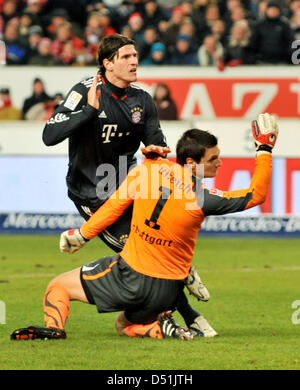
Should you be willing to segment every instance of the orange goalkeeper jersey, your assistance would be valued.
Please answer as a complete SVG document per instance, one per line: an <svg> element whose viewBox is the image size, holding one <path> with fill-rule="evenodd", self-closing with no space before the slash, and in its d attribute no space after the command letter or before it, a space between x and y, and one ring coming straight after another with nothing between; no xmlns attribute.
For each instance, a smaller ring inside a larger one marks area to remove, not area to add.
<svg viewBox="0 0 300 390"><path fill-rule="evenodd" d="M157 160L147 160L130 171L126 179L116 191L80 229L85 238L94 238L105 228L115 222L129 205L134 201L130 235L120 255L135 271L153 277L180 280L187 277L191 264L198 232L205 217L209 215L219 215L241 211L257 205L263 203L266 198L271 175L272 163L272 158L270 154L263 154L256 157L256 168L249 188L245 189L225 192L203 188L200 181L194 178L189 170L177 164L161 158Z"/></svg>

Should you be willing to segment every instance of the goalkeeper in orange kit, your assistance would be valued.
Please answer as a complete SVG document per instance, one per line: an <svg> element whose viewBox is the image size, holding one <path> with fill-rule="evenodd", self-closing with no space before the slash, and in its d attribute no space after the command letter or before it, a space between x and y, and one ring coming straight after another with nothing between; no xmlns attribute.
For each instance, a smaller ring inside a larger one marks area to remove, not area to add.
<svg viewBox="0 0 300 390"><path fill-rule="evenodd" d="M174 322L168 311L175 310L177 300L181 293L190 270L197 234L206 216L224 214L246 210L264 202L266 198L271 177L272 163L272 151L278 135L278 128L275 118L268 114L260 114L257 121L252 121L252 132L257 151L256 166L249 188L240 190L230 191L211 190L204 188L201 183L202 177L215 177L221 164L220 153L216 138L208 132L196 129L187 130L178 141L176 149L177 163L173 163L160 157L155 160L146 160L132 170L118 189L102 207L79 229L72 229L61 234L60 250L72 253L79 249L117 219L129 205L133 203L133 213L129 238L123 249L119 254L102 258L54 278L47 287L44 298L44 307L46 327L31 326L14 331L10 337L16 340L42 338L66 338L65 323L69 313L69 301L74 300L96 305L98 313L120 311L115 324L118 334L133 337L139 337L192 339L192 329L185 329ZM203 176L199 175L199 166L203 168Z"/></svg>

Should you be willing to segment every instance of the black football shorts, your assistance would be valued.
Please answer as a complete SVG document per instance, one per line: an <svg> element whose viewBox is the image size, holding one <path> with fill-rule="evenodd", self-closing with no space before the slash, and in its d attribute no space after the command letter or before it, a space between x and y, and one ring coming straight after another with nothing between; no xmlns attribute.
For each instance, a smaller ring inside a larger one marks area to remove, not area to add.
<svg viewBox="0 0 300 390"><path fill-rule="evenodd" d="M125 311L125 316L130 322L144 324L150 323L156 320L158 314L164 311L171 310L175 310L178 299L184 287L183 281L162 279L150 277L134 271L118 254L103 258L85 265L81 269L80 277L83 288L90 303L95 304L99 313Z"/></svg>

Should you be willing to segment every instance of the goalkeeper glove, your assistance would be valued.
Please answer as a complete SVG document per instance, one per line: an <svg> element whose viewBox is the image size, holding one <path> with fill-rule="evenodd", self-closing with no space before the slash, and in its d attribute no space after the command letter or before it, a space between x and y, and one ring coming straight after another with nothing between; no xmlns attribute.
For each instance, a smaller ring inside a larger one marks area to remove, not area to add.
<svg viewBox="0 0 300 390"><path fill-rule="evenodd" d="M252 134L254 139L256 150L257 152L262 151L272 153L272 150L276 142L278 134L279 129L275 117L267 113L258 115L258 120L251 121L252 129Z"/></svg>
<svg viewBox="0 0 300 390"><path fill-rule="evenodd" d="M84 237L83 236L80 231L80 229L71 229L66 231L65 231L61 234L60 239L60 251L63 252L67 252L72 254L74 253L84 246L89 240Z"/></svg>

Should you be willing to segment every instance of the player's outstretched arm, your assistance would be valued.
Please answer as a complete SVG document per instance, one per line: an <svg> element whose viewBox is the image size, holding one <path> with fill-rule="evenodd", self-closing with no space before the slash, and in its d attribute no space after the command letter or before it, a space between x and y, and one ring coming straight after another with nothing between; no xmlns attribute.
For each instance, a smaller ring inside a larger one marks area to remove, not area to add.
<svg viewBox="0 0 300 390"><path fill-rule="evenodd" d="M271 179L272 165L272 151L278 136L278 127L275 117L266 113L259 115L257 120L252 121L252 133L257 152L255 162L256 164L254 173L249 188L240 190L228 191L204 190L204 202L202 208L203 213L207 216L210 215L220 215L237 212L256 206L263 203L267 196Z"/></svg>

